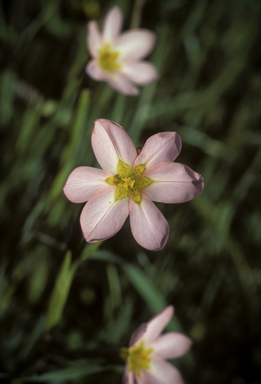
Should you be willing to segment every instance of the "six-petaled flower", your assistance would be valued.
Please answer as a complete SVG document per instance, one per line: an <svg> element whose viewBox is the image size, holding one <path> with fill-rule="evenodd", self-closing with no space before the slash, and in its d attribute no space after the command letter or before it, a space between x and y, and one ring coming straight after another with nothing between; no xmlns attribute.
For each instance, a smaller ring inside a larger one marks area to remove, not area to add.
<svg viewBox="0 0 261 384"><path fill-rule="evenodd" d="M105 81L112 87L118 91L125 94L136 95L140 92L134 84L143 85L150 83L157 78L157 72L154 66L150 63L142 60L152 49L154 45L155 39L154 33L145 29L135 29L120 34L123 19L121 10L116 5L108 11L105 19L102 32L99 32L97 22L93 21L88 23L88 36L87 40L88 48L92 58L86 68L86 72L94 79L100 81Z"/></svg>
<svg viewBox="0 0 261 384"><path fill-rule="evenodd" d="M154 251L162 249L167 241L169 233L169 227L165 218L152 201L168 203L181 203L192 199L203 190L203 180L201 176L190 168L182 164L173 162L181 150L181 141L179 135L175 132L162 132L154 135L149 138L138 155L132 141L124 129L119 125L109 120L103 119L97 119L92 134L92 145L96 158L102 169L85 166L76 168L69 176L64 187L64 192L68 199L76 203L87 202L81 214L80 223L85 239L89 242L96 242L110 238L120 230L129 214L132 233L137 242L145 248Z"/></svg>
<svg viewBox="0 0 261 384"><path fill-rule="evenodd" d="M121 349L121 356L126 362L123 384L184 384L182 377L178 370L169 363L164 360L183 356L190 348L192 343L188 337L180 333L172 332L161 335L162 331L171 319L173 315L174 310L173 306L169 306L154 317L147 323L141 325L133 334L130 340L129 347Z"/></svg>

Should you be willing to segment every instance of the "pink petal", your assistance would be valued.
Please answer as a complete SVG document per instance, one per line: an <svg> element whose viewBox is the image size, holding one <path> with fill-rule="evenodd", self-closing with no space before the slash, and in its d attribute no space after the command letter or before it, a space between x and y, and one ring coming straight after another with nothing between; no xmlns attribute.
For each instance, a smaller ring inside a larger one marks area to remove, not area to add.
<svg viewBox="0 0 261 384"><path fill-rule="evenodd" d="M119 50L121 55L121 60L128 60L135 61L143 58L148 55L148 54L152 49L154 45L155 41L155 34L150 31L143 29L138 29L134 30L131 30L123 33L118 39L115 45L115 50Z"/></svg>
<svg viewBox="0 0 261 384"><path fill-rule="evenodd" d="M123 384L139 384L134 382L134 373L133 371L129 371L128 368L128 363L126 363L125 368L123 379Z"/></svg>
<svg viewBox="0 0 261 384"><path fill-rule="evenodd" d="M107 193L115 188L115 186L109 185L104 180L113 175L106 171L100 169L84 166L75 169L69 176L65 184L63 189L66 196L69 200L75 203L81 203L86 201L97 197Z"/></svg>
<svg viewBox="0 0 261 384"><path fill-rule="evenodd" d="M183 378L182 377L179 371L169 363L164 361L154 360L152 360L151 364L150 371L144 371L144 374L146 378L144 382L144 383L153 384L184 384Z"/></svg>
<svg viewBox="0 0 261 384"><path fill-rule="evenodd" d="M166 359L176 358L181 356L185 354L190 348L192 344L192 341L186 336L180 333L167 333L161 336L160 336L158 340L153 343L153 355L156 355Z"/></svg>
<svg viewBox="0 0 261 384"><path fill-rule="evenodd" d="M142 61L144 62L126 62L122 70L123 73L133 82L137 84L142 85L149 83L157 79L158 75L157 71L153 65L148 62Z"/></svg>
<svg viewBox="0 0 261 384"><path fill-rule="evenodd" d="M173 316L174 310L173 306L168 306L151 319L147 324L147 328L145 334L144 332L143 339L145 340L146 344L147 345L151 343L152 341L156 340L161 333L169 322Z"/></svg>
<svg viewBox="0 0 261 384"><path fill-rule="evenodd" d="M83 233L86 241L91 242L95 242L105 240L113 236L120 230L129 214L128 199L126 198L115 202L115 191L113 190L106 194L101 196L96 199L90 200L84 207L80 217L80 222Z"/></svg>
<svg viewBox="0 0 261 384"><path fill-rule="evenodd" d="M161 132L150 137L145 143L140 153L134 161L133 168L140 164L146 164L146 169L143 176L148 175L155 172L160 169L166 166L173 161L177 157L181 150L181 140L179 135L175 132Z"/></svg>
<svg viewBox="0 0 261 384"><path fill-rule="evenodd" d="M154 251L162 249L165 245L167 241L169 233L169 227L167 221L159 210L150 199L149 199L142 193L142 201L138 204L133 202L131 198L130 207L130 221L132 233L136 241L143 247L149 250L154 250Z"/></svg>
<svg viewBox="0 0 261 384"><path fill-rule="evenodd" d="M139 377L135 376L135 378L137 382L137 384L150 384L150 381L148 381L147 372L148 371L142 370L140 371L140 375Z"/></svg>
<svg viewBox="0 0 261 384"><path fill-rule="evenodd" d="M99 68L97 61L98 60L91 60L86 67L86 72L89 76L95 80L100 81L106 80L106 75L103 70Z"/></svg>
<svg viewBox="0 0 261 384"><path fill-rule="evenodd" d="M182 203L190 200L196 197L203 189L204 183L202 177L197 173L187 166L179 163L170 163L170 164L156 172L149 175L150 178L156 182L144 189L144 193L152 200L157 202L172 203Z"/></svg>
<svg viewBox="0 0 261 384"><path fill-rule="evenodd" d="M115 174L117 174L117 167L119 159L120 159L125 163L131 166L137 154L135 147L132 141L126 132L121 126L114 122L109 120L103 119L97 119L94 124L94 128L92 134L92 146L97 160L102 168Z"/></svg>
<svg viewBox="0 0 261 384"><path fill-rule="evenodd" d="M119 7L115 6L110 9L106 15L103 26L103 41L104 43L109 42L109 43L114 41L117 37L121 30L122 26L123 18L122 13Z"/></svg>
<svg viewBox="0 0 261 384"><path fill-rule="evenodd" d="M139 341L141 341L146 331L147 327L147 323L142 323L132 335L129 343L129 347L136 343L139 344Z"/></svg>
<svg viewBox="0 0 261 384"><path fill-rule="evenodd" d="M90 21L87 26L88 30L87 39L87 43L89 51L92 56L93 57L97 57L97 51L101 48L102 42L101 36L99 32L97 22L95 21Z"/></svg>
<svg viewBox="0 0 261 384"><path fill-rule="evenodd" d="M110 76L108 74L107 79L107 81L110 85L111 87L124 94L129 95L137 95L140 93L139 92L138 88L133 85L129 80L128 77L120 72L116 72L114 75Z"/></svg>

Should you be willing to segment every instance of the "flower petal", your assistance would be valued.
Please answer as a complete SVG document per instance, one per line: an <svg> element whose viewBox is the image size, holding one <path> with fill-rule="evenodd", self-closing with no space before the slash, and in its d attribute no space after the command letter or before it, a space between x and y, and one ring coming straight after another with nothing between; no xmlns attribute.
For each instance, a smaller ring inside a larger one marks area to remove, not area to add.
<svg viewBox="0 0 261 384"><path fill-rule="evenodd" d="M132 335L129 343L129 347L136 343L139 344L139 341L141 341L146 331L147 327L147 323L142 323Z"/></svg>
<svg viewBox="0 0 261 384"><path fill-rule="evenodd" d="M147 328L145 334L144 332L143 339L145 340L146 344L147 345L153 341L154 340L156 340L166 326L168 324L172 317L174 312L174 307L172 306L168 306L151 319L147 324Z"/></svg>
<svg viewBox="0 0 261 384"><path fill-rule="evenodd" d="M183 334L179 333L167 333L161 336L160 336L158 340L153 343L153 355L156 355L166 359L176 358L181 356L185 354L190 348L192 344L192 342L188 337Z"/></svg>
<svg viewBox="0 0 261 384"><path fill-rule="evenodd" d="M89 51L92 56L93 57L97 57L97 51L101 48L102 42L101 36L99 31L98 29L98 25L96 21L90 21L87 26L88 30L87 39L87 43Z"/></svg>
<svg viewBox="0 0 261 384"><path fill-rule="evenodd" d="M75 203L82 203L107 193L115 188L115 187L105 182L104 180L113 175L106 171L100 169L84 166L74 169L69 176L65 184L63 189L66 196L69 200Z"/></svg>
<svg viewBox="0 0 261 384"><path fill-rule="evenodd" d="M179 371L169 363L165 361L156 360L152 360L151 364L150 371L144 371L145 381L144 379L144 384L146 383L153 384L184 384L183 378L182 377Z"/></svg>
<svg viewBox="0 0 261 384"><path fill-rule="evenodd" d="M155 41L155 34L152 32L145 29L136 29L134 30L126 31L119 37L114 47L116 50L120 51L120 58L123 60L128 60L135 61L143 58L148 55L148 54L152 49L154 45Z"/></svg>
<svg viewBox="0 0 261 384"><path fill-rule="evenodd" d="M107 82L109 83L111 87L124 94L129 95L137 95L140 93L139 92L138 88L131 83L126 75L125 75L120 72L116 72L113 76L107 76Z"/></svg>
<svg viewBox="0 0 261 384"><path fill-rule="evenodd" d="M83 233L86 241L91 242L95 242L105 240L113 236L120 230L129 214L128 199L126 198L115 202L115 191L113 190L106 194L101 196L96 199L90 200L84 207L80 217L80 222Z"/></svg>
<svg viewBox="0 0 261 384"><path fill-rule="evenodd" d="M182 203L190 200L196 197L203 189L204 183L202 177L197 173L187 166L179 163L170 163L170 164L156 172L149 175L152 180L157 181L144 189L144 193L152 200L157 202L172 203Z"/></svg>
<svg viewBox="0 0 261 384"><path fill-rule="evenodd" d="M126 132L121 126L114 122L109 120L103 119L97 119L94 124L94 128L92 134L92 146L97 160L102 168L115 174L117 174L117 169L119 158L125 163L131 166L137 154L135 147L132 141Z"/></svg>
<svg viewBox="0 0 261 384"><path fill-rule="evenodd" d="M121 30L122 26L123 18L122 13L119 7L115 6L110 9L106 15L103 26L103 32L102 34L104 43L110 43L114 41L117 37Z"/></svg>
<svg viewBox="0 0 261 384"><path fill-rule="evenodd" d="M139 384L135 382L134 381L134 373L133 371L129 371L128 368L128 363L126 363L125 368L123 379L123 384Z"/></svg>
<svg viewBox="0 0 261 384"><path fill-rule="evenodd" d="M148 62L142 61L144 62L126 62L122 69L122 72L133 82L137 84L142 85L149 83L157 79L158 75L156 68L151 64Z"/></svg>
<svg viewBox="0 0 261 384"><path fill-rule="evenodd" d="M154 250L154 251L162 249L165 245L167 241L169 234L169 227L167 221L159 210L150 199L149 199L142 193L142 199L141 203L135 203L131 198L130 207L130 221L132 233L136 241L143 247L149 250Z"/></svg>
<svg viewBox="0 0 261 384"><path fill-rule="evenodd" d="M151 173L155 172L173 162L179 154L181 150L181 140L179 135L175 132L161 132L150 137L145 143L140 153L134 161L133 168L140 164L146 164L146 169L143 176L147 176Z"/></svg>
<svg viewBox="0 0 261 384"><path fill-rule="evenodd" d="M87 74L92 78L95 80L99 81L103 81L106 80L106 75L103 70L99 68L97 61L98 60L91 60L88 64L85 69Z"/></svg>

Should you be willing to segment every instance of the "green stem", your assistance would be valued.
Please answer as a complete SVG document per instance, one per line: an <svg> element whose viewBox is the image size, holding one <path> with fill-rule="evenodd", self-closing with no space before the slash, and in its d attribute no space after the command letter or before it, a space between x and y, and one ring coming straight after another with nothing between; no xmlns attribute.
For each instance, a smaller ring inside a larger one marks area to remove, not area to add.
<svg viewBox="0 0 261 384"><path fill-rule="evenodd" d="M141 19L141 15L143 4L143 0L136 0L135 3L132 15L131 23L130 24L130 28L133 29L139 28Z"/></svg>
<svg viewBox="0 0 261 384"><path fill-rule="evenodd" d="M56 280L55 284L50 300L48 308L47 313L45 324L45 331L48 332L55 326L59 323L62 317L64 309L70 290L75 273L80 264L84 261L91 257L94 252L98 249L102 242L98 242L93 244L88 245L82 255L80 260L72 262L71 257L71 252L67 251L63 262Z"/></svg>

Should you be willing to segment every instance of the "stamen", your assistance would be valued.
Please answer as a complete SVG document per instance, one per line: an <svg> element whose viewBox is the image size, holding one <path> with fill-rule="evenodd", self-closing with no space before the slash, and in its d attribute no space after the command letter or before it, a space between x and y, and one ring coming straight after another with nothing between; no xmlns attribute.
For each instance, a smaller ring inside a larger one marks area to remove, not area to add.
<svg viewBox="0 0 261 384"><path fill-rule="evenodd" d="M126 177L122 179L124 181L123 188L124 186L127 190L128 188L129 187L132 189L134 185L135 181L136 180L131 180L130 178L126 178Z"/></svg>
<svg viewBox="0 0 261 384"><path fill-rule="evenodd" d="M110 177L105 180L108 184L117 186L115 193L115 201L120 200L127 197L127 196L131 196L134 202L140 203L142 199L141 190L147 187L154 182L146 176L142 177L141 175L145 170L145 165L140 165L131 170L130 166L119 160L117 168L118 174L114 176Z"/></svg>
<svg viewBox="0 0 261 384"><path fill-rule="evenodd" d="M121 66L118 61L119 54L120 53L116 51L112 51L110 46L109 44L105 44L102 49L101 48L98 52L98 59L100 68L110 73L113 73L121 68Z"/></svg>
<svg viewBox="0 0 261 384"><path fill-rule="evenodd" d="M138 377L140 374L140 369L149 370L150 368L151 357L150 356L152 352L152 348L149 348L145 349L144 346L144 342L142 341L138 346L134 346L129 349L129 371L134 371Z"/></svg>

